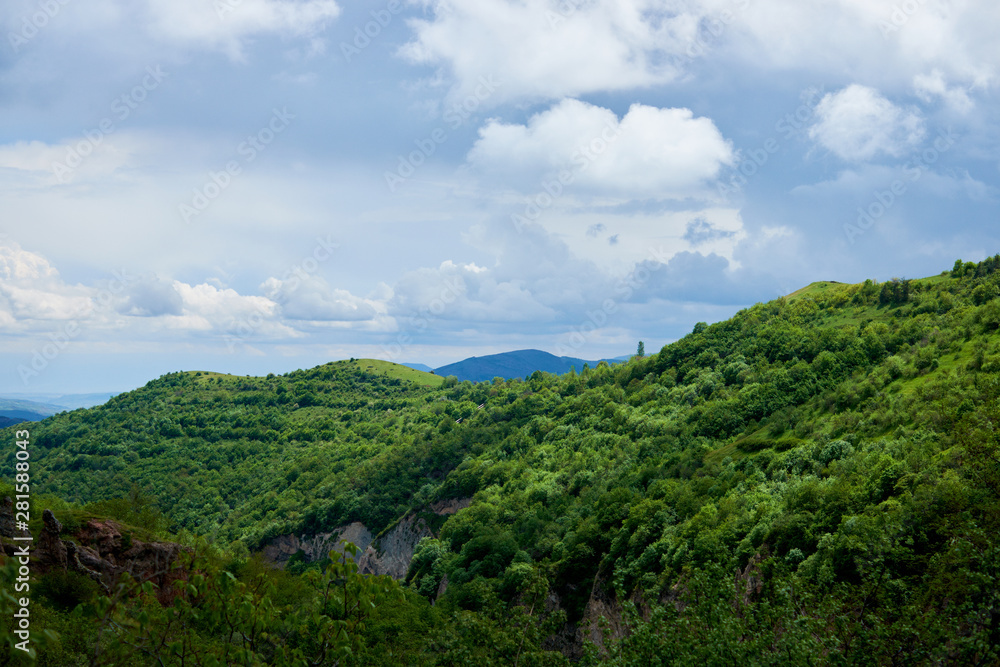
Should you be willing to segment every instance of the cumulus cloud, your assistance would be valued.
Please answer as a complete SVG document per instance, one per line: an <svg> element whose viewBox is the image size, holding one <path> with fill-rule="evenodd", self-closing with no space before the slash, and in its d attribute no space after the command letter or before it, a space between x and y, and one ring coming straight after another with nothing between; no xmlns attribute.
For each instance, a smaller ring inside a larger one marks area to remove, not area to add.
<svg viewBox="0 0 1000 667"><path fill-rule="evenodd" d="M918 146L925 136L925 123L917 111L902 108L894 104L874 89L856 84L852 84L838 92L825 95L816 106L815 113L818 121L809 129L809 137L845 161L862 162L870 160L880 155L898 157Z"/></svg>
<svg viewBox="0 0 1000 667"><path fill-rule="evenodd" d="M897 87L907 85L914 75L937 68L948 81L983 87L995 85L1000 64L1000 47L991 30L1000 20L1000 6L990 0L968 0L959 4L938 0L891 4L859 0L832 0L819 5L790 0L751 2L728 0L687 0L667 3L662 0L522 0L485 0L462 3L451 0L423 0L432 18L410 21L415 36L400 52L411 61L441 66L454 80L456 95L470 94L482 76L497 76L505 82L492 101L515 99L550 99L668 83L690 74L701 61L720 58L774 70L803 69Z"/></svg>
<svg viewBox="0 0 1000 667"><path fill-rule="evenodd" d="M35 283L55 281L58 277L58 271L41 255L22 249L19 244L8 239L3 239L0 245L0 278L5 284L31 282Z"/></svg>
<svg viewBox="0 0 1000 667"><path fill-rule="evenodd" d="M668 83L689 74L701 59L725 58L775 70L804 69L841 76L845 73L860 81L897 88L908 85L915 75L937 69L950 86L994 87L1000 64L1000 48L991 29L1000 19L1000 7L990 0L970 0L960 3L930 0L910 5L875 3L865 0L833 0L819 6L788 0L749 3L730 0L689 0L667 3L660 0L593 0L586 2L551 0L486 0L465 4L450 0L424 0L432 18L410 21L415 36L400 52L411 61L441 66L452 78L457 96L470 94L483 76L497 76L504 84L491 101L498 103L510 99L550 99Z"/></svg>
<svg viewBox="0 0 1000 667"><path fill-rule="evenodd" d="M501 179L528 192L542 189L542 179L556 177L564 182L603 193L629 197L649 197L663 199L695 197L702 193L705 183L715 178L723 165L731 165L734 159L733 148L709 118L696 118L690 109L663 108L634 104L621 120L610 110L573 99L566 99L547 110L531 117L525 125L503 123L494 119L479 130L479 138L467 157L476 172Z"/></svg>
<svg viewBox="0 0 1000 667"><path fill-rule="evenodd" d="M119 300L116 306L117 312L123 315L142 317L157 317L163 315L182 315L183 309L183 299L173 283L154 276L149 276L141 279L136 279L123 285Z"/></svg>
<svg viewBox="0 0 1000 667"><path fill-rule="evenodd" d="M87 315L94 308L89 292L81 286L68 285L61 278L57 270L42 255L23 249L18 243L4 238L0 243L0 313L0 324L12 325L17 321L46 320L67 320Z"/></svg>
<svg viewBox="0 0 1000 667"><path fill-rule="evenodd" d="M497 76L503 83L493 100L525 98L547 99L574 96L594 91L627 89L671 81L679 72L672 61L692 43L698 29L698 16L680 7L670 7L658 0L601 0L585 2L563 2L555 0L480 0L476 2L458 2L454 0L428 0L434 18L409 22L416 36L400 52L413 62L442 65L455 77L458 95L471 93L482 77Z"/></svg>
<svg viewBox="0 0 1000 667"><path fill-rule="evenodd" d="M286 280L271 277L261 285L264 294L280 306L284 317L293 320L357 322L374 319L380 309L376 302L356 297L346 290L331 288L325 280L318 276L310 276L306 278L293 277Z"/></svg>
<svg viewBox="0 0 1000 667"><path fill-rule="evenodd" d="M0 26L16 52L25 49L39 30L25 30L25 25L42 29L46 34L74 41L81 36L87 36L76 49L113 50L124 46L133 50L137 47L162 52L162 47L185 50L198 49L221 51L234 60L244 60L246 45L255 37L270 34L312 38L342 12L335 0L89 0L85 4L63 0L41 3L34 0L5 0L4 16L0 18ZM314 45L311 50L322 49L321 45Z"/></svg>
<svg viewBox="0 0 1000 667"><path fill-rule="evenodd" d="M806 70L827 75L848 76L871 83L898 88L907 86L916 74L938 68L949 81L984 87L995 85L1000 64L1000 46L994 38L992 28L1000 18L1000 6L990 0L968 0L961 2L942 0L923 0L917 3L872 2L868 0L834 0L820 4L799 2L795 0L769 0L765 2L746 3L728 34L729 53L744 61L752 61L765 68L781 70ZM705 0L697 4L704 8L725 6L730 0Z"/></svg>
<svg viewBox="0 0 1000 667"><path fill-rule="evenodd" d="M148 11L151 17L151 30L168 41L223 51L235 59L242 59L245 39L268 32L296 35L312 35L340 14L340 7L331 0L215 0L208 2L201 0L148 0Z"/></svg>
<svg viewBox="0 0 1000 667"><path fill-rule="evenodd" d="M404 274L394 288L393 297L389 303L390 313L406 320L468 321L483 322L536 322L552 320L556 314L554 310L541 303L532 291L528 280L508 277L504 271L490 271L473 264L458 264L449 260L434 268L423 268Z"/></svg>
<svg viewBox="0 0 1000 667"><path fill-rule="evenodd" d="M934 70L927 74L919 74L914 77L913 84L915 92L922 101L929 103L940 99L950 108L959 113L967 113L973 108L974 104L966 90L958 86L949 86L944 76L940 70Z"/></svg>
<svg viewBox="0 0 1000 667"><path fill-rule="evenodd" d="M174 280L173 287L181 297L183 305L183 324L188 328L209 330L229 328L234 321L262 318L270 321L277 314L278 306L274 301L262 296L242 295L232 288L221 288L205 283L194 285Z"/></svg>
<svg viewBox="0 0 1000 667"><path fill-rule="evenodd" d="M78 329L112 335L116 340L183 335L248 341L255 338L271 341L305 337L309 324L334 321L361 325L366 331L391 329L393 323L384 314L385 306L378 300L360 299L343 290L332 289L319 277L311 277L300 284L271 278L262 285L263 295L243 294L232 288L206 283L193 284L152 275L134 275L126 271L118 271L91 285L71 285L66 283L52 264L42 255L24 249L14 242L0 237L0 330L10 333L40 335L52 329L52 321L74 322Z"/></svg>

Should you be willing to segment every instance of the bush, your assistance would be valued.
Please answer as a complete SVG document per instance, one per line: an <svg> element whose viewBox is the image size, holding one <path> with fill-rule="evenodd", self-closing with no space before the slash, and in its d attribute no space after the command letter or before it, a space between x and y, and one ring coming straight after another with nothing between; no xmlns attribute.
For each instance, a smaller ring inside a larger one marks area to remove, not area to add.
<svg viewBox="0 0 1000 667"><path fill-rule="evenodd" d="M40 577L36 590L50 601L58 608L65 610L72 610L79 604L91 601L99 594L100 589L97 583L90 578L76 572L60 570L56 569Z"/></svg>
<svg viewBox="0 0 1000 667"><path fill-rule="evenodd" d="M854 452L854 448L846 440L835 440L826 445L821 451L817 457L817 461L827 466L830 462L844 458L850 455Z"/></svg>
<svg viewBox="0 0 1000 667"><path fill-rule="evenodd" d="M885 360L885 367L890 378L894 380L902 376L906 367L906 362L901 357L893 355Z"/></svg>

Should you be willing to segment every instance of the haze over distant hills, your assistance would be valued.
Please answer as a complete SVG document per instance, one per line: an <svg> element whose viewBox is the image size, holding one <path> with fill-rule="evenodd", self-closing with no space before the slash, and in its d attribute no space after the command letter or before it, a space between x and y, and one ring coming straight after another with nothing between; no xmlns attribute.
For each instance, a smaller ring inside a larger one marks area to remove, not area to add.
<svg viewBox="0 0 1000 667"><path fill-rule="evenodd" d="M116 393L88 393L84 394L7 394L0 396L0 427L24 421L39 421L57 413L69 410L93 407L107 402Z"/></svg>
<svg viewBox="0 0 1000 667"><path fill-rule="evenodd" d="M61 413L30 427L30 469L35 502L28 523L37 547L38 591L30 618L74 641L40 647L38 664L87 664L106 648L95 639L111 618L120 630L106 635L116 653L100 664L138 665L136 649L181 642L220 665L231 654L235 633L268 635L261 652L244 652L254 664L294 664L270 659L287 646L310 647L319 625L336 629L342 601L364 609L366 626L331 632L359 658L351 665L462 664L608 665L687 664L731 664L1000 665L996 619L1000 516L1000 255L922 279L848 284L821 281L712 325L698 323L686 337L625 363L476 384L442 376L452 370L521 373L514 361L560 370L572 361L532 349L471 359L428 373L376 358L352 359L266 377L199 371L168 373L95 408ZM154 589L130 582L108 613L59 615L69 603L82 611L105 605L100 586L65 583L152 570ZM634 629L604 645L623 659L602 661L581 623ZM211 534L219 557L193 559L204 534ZM341 539L352 542L355 570L335 555ZM8 472L24 459L19 444L2 455ZM8 504L0 519L9 538L14 517ZM101 569L66 556L73 548ZM17 495L7 476L0 497ZM634 612L638 600L649 607L648 617ZM48 594L66 590L67 603ZM2 437L18 441L15 426Z"/></svg>
<svg viewBox="0 0 1000 667"><path fill-rule="evenodd" d="M470 358L434 369L424 363L405 363L400 365L417 370L435 374L442 377L453 375L460 381L469 380L473 382L490 381L495 377L507 379L524 378L537 370L558 375L568 373L572 367L581 372L585 363L594 368L600 361L587 360L570 357L561 357L536 349L526 349ZM76 394L34 393L18 393L0 394L0 428L24 421L39 421L63 411L94 407L105 403L118 392L97 392ZM628 360L632 355L625 355L611 359L604 359L612 364Z"/></svg>

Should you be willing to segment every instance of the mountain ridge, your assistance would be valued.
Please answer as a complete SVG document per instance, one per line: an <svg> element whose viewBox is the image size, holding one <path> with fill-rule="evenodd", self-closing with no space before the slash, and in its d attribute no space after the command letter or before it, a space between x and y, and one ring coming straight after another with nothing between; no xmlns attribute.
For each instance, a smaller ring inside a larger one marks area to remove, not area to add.
<svg viewBox="0 0 1000 667"><path fill-rule="evenodd" d="M537 371L561 375L567 373L572 369L581 372L585 364L595 368L602 360L611 363L618 363L619 359L609 359L590 361L572 357L559 356L537 349L523 349L508 352L472 357L434 369L435 374L446 376L453 375L460 381L468 380L474 382L490 381L495 377L506 379L523 378Z"/></svg>
<svg viewBox="0 0 1000 667"><path fill-rule="evenodd" d="M704 326L648 356L559 376L543 373L497 382L458 382L387 362L351 359L279 376L241 377L202 372L169 373L94 409L63 413L32 426L32 474L59 503L113 503L130 495L153 497L173 531L209 535L220 550L229 548L237 580L255 571L240 559L278 542L292 549L289 570L269 575L283 587L297 572L342 566L321 555L329 542L313 540L354 525L393 544L399 598L372 606L372 631L354 634L357 665L431 664L468 658L511 665L520 655L533 664L639 665L658 655L665 664L689 664L722 655L735 664L994 664L1000 657L996 620L1000 568L1000 256L924 279L848 284L818 283L794 296L751 306L722 322ZM433 511L442 503L462 505L446 517ZM4 455L8 471L17 463L12 449ZM278 604L257 596L250 608Z"/></svg>

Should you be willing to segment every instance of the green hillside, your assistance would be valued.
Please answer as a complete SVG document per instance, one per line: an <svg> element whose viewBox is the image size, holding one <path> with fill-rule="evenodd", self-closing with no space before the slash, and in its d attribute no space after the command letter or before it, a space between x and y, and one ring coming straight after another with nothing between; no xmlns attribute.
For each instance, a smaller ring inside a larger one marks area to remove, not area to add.
<svg viewBox="0 0 1000 667"><path fill-rule="evenodd" d="M189 647L188 664L309 664L296 659L322 654L318 664L851 665L999 664L1000 648L1000 256L925 279L856 284L815 283L790 296L743 310L728 321L705 325L655 354L560 377L537 372L526 380L460 383L372 360L338 362L281 376L244 378L200 372L169 374L97 408L60 414L32 427L34 483L75 512L115 506L113 498L151 498L165 519L160 531L210 537L212 557L197 565L216 586L196 584L167 610L150 607L139 594L102 607L84 590L73 599L97 605L97 621L117 629L106 655L128 656L132 664L182 664L165 646ZM271 572L248 555L282 534L315 535L358 520L376 536L437 501L469 498L471 506L434 522L435 536L421 541L402 582L359 576L347 566L299 563L294 572ZM53 621L87 653L94 646L81 629ZM202 603L219 616L185 617ZM139 609L159 620L140 623ZM247 639L263 626L268 638ZM16 463L10 448L4 470Z"/></svg>
<svg viewBox="0 0 1000 667"><path fill-rule="evenodd" d="M360 370L382 374L388 377L414 383L421 386L438 387L443 382L444 378L435 374L421 371L387 361L374 359L359 359L354 361Z"/></svg>

